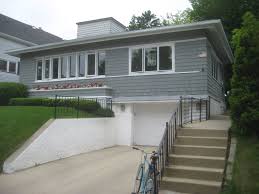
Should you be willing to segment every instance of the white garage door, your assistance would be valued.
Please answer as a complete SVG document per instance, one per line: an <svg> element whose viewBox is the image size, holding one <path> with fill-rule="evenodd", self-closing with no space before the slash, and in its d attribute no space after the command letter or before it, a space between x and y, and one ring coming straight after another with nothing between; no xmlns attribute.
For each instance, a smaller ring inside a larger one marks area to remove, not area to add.
<svg viewBox="0 0 259 194"><path fill-rule="evenodd" d="M134 104L134 109L133 107L134 115L134 121L133 126L134 136L133 140L135 145L158 145L162 137L165 127L166 123L169 119L171 115L174 111L176 107L176 103L170 102L172 103L152 103Z"/></svg>

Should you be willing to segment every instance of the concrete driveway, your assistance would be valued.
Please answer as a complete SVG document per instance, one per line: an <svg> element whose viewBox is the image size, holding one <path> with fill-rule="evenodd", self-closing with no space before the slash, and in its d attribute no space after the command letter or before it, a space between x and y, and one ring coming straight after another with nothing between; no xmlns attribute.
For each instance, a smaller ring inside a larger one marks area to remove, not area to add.
<svg viewBox="0 0 259 194"><path fill-rule="evenodd" d="M22 171L11 174L0 174L0 194L127 194L131 193L137 168L141 157L141 153L129 147L119 146L76 156L52 162Z"/></svg>

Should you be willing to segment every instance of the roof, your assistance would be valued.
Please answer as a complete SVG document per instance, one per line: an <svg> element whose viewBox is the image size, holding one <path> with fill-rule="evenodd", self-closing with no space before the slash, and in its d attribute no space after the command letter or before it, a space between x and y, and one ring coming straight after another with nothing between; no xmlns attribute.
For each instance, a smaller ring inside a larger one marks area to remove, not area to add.
<svg viewBox="0 0 259 194"><path fill-rule="evenodd" d="M107 18L102 18L98 19L85 21L76 23L77 25L81 25L86 24L99 22L104 21L112 21L120 26L125 29L126 29L126 26L125 26L121 23L112 17L105 17Z"/></svg>
<svg viewBox="0 0 259 194"><path fill-rule="evenodd" d="M36 44L44 44L62 41L63 39L59 37L49 33L41 29L21 22L11 18L2 14L0 14L0 32L7 35L11 36Z"/></svg>
<svg viewBox="0 0 259 194"><path fill-rule="evenodd" d="M205 21L187 24L175 25L163 27L159 27L133 31L129 31L114 33L106 35L101 35L90 37L86 37L69 40L62 41L62 42L46 44L44 45L34 46L27 48L13 50L8 52L8 54L18 56L22 54L41 51L59 48L61 48L80 45L92 43L97 43L106 41L117 40L128 38L132 38L151 35L169 33L189 31L198 30L207 30L207 32L212 38L219 48L218 48L226 53L229 62L233 62L233 55L228 41L223 28L222 24L220 20L209 20Z"/></svg>

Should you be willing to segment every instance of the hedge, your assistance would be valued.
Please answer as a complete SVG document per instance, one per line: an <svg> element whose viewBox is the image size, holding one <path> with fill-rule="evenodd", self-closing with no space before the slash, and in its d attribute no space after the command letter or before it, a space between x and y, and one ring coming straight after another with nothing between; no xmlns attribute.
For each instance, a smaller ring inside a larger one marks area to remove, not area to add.
<svg viewBox="0 0 259 194"><path fill-rule="evenodd" d="M56 104L57 106L62 107L73 107L82 111L85 111L89 113L93 113L97 116L104 117L110 117L114 116L113 110L102 108L98 102L90 100L79 100L79 103L77 99L57 99ZM13 98L9 100L9 105L14 106L45 106L54 107L55 105L55 99L45 98Z"/></svg>
<svg viewBox="0 0 259 194"><path fill-rule="evenodd" d="M18 83L5 82L1 82L0 85L0 105L8 105L9 100L12 98L23 97L27 97L28 95L28 91L26 86L22 84Z"/></svg>

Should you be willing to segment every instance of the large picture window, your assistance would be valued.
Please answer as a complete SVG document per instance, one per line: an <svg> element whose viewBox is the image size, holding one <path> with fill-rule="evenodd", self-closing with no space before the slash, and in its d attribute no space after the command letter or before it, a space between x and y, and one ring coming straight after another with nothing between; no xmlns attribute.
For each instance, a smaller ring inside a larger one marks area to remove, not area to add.
<svg viewBox="0 0 259 194"><path fill-rule="evenodd" d="M0 60L0 71L5 72L7 72L7 61L3 60Z"/></svg>
<svg viewBox="0 0 259 194"><path fill-rule="evenodd" d="M105 62L106 54L103 50L102 52L99 52L98 55L98 75L105 75Z"/></svg>
<svg viewBox="0 0 259 194"><path fill-rule="evenodd" d="M59 75L58 77L59 71L59 58L53 58L52 63L52 78L54 79L58 79Z"/></svg>
<svg viewBox="0 0 259 194"><path fill-rule="evenodd" d="M85 75L85 65L86 67L85 62L85 54L79 54L78 57L78 76L80 77L84 77Z"/></svg>
<svg viewBox="0 0 259 194"><path fill-rule="evenodd" d="M172 70L172 47L168 46L162 46L164 47L159 47L159 70Z"/></svg>
<svg viewBox="0 0 259 194"><path fill-rule="evenodd" d="M42 65L42 60L38 60L37 62L36 69L36 79L38 80L42 80L42 74L43 70L42 72L43 63Z"/></svg>
<svg viewBox="0 0 259 194"><path fill-rule="evenodd" d="M145 71L153 71L157 70L157 48L155 47L153 48L145 48Z"/></svg>
<svg viewBox="0 0 259 194"><path fill-rule="evenodd" d="M45 78L47 79L50 78L50 59L46 59L45 62L45 72L44 70L45 74Z"/></svg>
<svg viewBox="0 0 259 194"><path fill-rule="evenodd" d="M87 58L88 56L88 70L87 74L90 75L95 75L95 54L88 54Z"/></svg>
<svg viewBox="0 0 259 194"><path fill-rule="evenodd" d="M173 44L171 45L163 45L153 46L147 47L149 46L145 46L142 48L132 48L130 51L130 68L131 72L140 72L161 71L174 71L174 46Z"/></svg>
<svg viewBox="0 0 259 194"><path fill-rule="evenodd" d="M76 55L73 55L69 56L69 77L75 77L76 75Z"/></svg>
<svg viewBox="0 0 259 194"><path fill-rule="evenodd" d="M131 71L133 72L137 72L142 71L143 65L143 61L142 52L143 52L141 48L139 49L132 49L131 52Z"/></svg>

